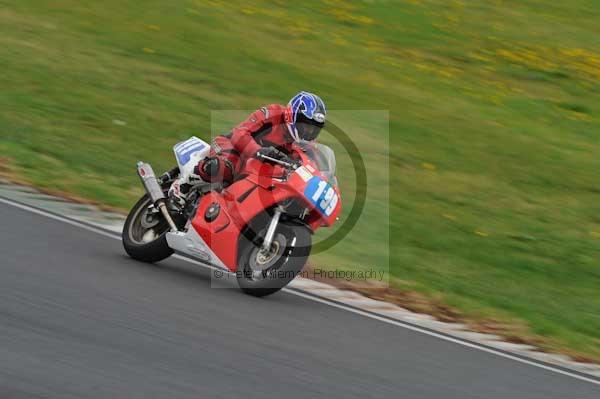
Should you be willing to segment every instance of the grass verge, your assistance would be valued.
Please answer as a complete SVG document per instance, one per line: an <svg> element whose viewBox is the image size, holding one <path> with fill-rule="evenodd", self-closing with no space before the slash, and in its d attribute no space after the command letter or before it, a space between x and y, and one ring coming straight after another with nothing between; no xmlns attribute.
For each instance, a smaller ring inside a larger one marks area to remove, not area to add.
<svg viewBox="0 0 600 399"><path fill-rule="evenodd" d="M171 144L191 134L208 137L211 109L251 109L268 102L283 101L302 88L321 93L332 110L389 109L390 113L389 167L390 286L441 303L470 320L503 320L519 335L537 337L548 349L565 351L600 361L600 255L600 125L600 83L599 4L582 0L542 6L536 1L505 1L307 2L175 1L107 1L95 4L75 1L4 0L0 12L0 154L9 173L35 185L125 209L142 193L132 168L137 159L151 160L158 170L172 166ZM369 214L361 230L323 256L324 263L355 261L368 265L380 248L385 224L367 222L387 195L372 183ZM389 140L349 115L353 139L363 154L378 156ZM371 182L383 179L377 170L370 169ZM341 167L340 182L352 180Z"/></svg>

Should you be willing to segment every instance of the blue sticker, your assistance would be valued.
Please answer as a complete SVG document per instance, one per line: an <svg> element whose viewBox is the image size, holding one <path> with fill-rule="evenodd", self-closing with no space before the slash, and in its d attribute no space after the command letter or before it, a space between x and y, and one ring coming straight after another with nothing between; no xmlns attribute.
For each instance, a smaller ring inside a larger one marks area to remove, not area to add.
<svg viewBox="0 0 600 399"><path fill-rule="evenodd" d="M330 216L335 208L339 199L335 190L329 183L318 176L314 176L309 180L305 189L304 194L306 197L319 211L327 216Z"/></svg>
<svg viewBox="0 0 600 399"><path fill-rule="evenodd" d="M190 159L192 154L205 148L206 144L196 138L193 138L186 141L179 143L174 146L174 150L178 161L180 165L185 165Z"/></svg>

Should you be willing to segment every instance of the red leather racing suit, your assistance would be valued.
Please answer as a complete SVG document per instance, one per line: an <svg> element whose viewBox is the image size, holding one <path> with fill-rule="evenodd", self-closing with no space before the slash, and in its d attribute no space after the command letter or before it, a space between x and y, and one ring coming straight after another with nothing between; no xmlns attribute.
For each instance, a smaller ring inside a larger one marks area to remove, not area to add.
<svg viewBox="0 0 600 399"><path fill-rule="evenodd" d="M255 111L245 120L232 129L231 133L214 137L209 157L198 164L195 171L204 181L222 181L231 183L240 170L246 159L255 155L262 146L272 146L285 152L293 141L287 130L286 122L289 118L289 108L283 105L272 104L262 107ZM211 167L206 169L207 163L210 163Z"/></svg>

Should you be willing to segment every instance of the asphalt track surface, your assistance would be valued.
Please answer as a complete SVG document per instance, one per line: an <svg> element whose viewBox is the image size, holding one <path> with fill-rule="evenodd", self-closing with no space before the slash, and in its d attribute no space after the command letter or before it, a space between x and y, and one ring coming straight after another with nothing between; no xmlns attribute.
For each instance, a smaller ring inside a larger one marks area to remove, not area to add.
<svg viewBox="0 0 600 399"><path fill-rule="evenodd" d="M284 292L263 299L251 298L232 288L210 288L210 270L173 258L151 266L126 257L119 241L81 228L0 203L0 398L281 398L511 398L600 398L600 386L595 384L402 328Z"/></svg>

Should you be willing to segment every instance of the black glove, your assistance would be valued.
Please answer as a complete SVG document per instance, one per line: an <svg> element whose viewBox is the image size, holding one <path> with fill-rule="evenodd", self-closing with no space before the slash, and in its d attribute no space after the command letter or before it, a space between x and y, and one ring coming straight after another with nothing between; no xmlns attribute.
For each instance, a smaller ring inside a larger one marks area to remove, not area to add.
<svg viewBox="0 0 600 399"><path fill-rule="evenodd" d="M257 158L262 159L264 156L276 159L278 160L287 161L289 160L288 156L284 153L276 149L275 147L270 146L268 147L262 147L256 154ZM264 160L268 162L268 159Z"/></svg>

